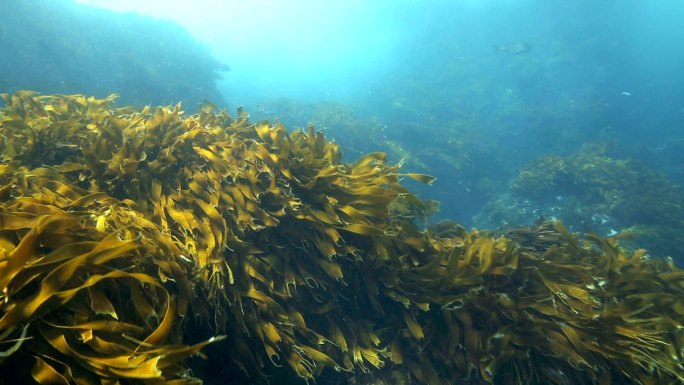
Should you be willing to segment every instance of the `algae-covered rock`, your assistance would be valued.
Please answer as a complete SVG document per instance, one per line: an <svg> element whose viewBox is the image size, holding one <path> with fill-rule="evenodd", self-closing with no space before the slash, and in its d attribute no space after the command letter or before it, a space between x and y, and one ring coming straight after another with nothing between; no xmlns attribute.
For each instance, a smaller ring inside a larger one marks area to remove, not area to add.
<svg viewBox="0 0 684 385"><path fill-rule="evenodd" d="M0 91L5 92L28 88L47 93L65 93L84 92L102 97L117 91L125 103L138 105L175 103L182 100L189 110L195 111L205 97L219 102L221 96L214 81L228 70L228 66L215 59L209 49L194 38L177 23L131 13L124 14L82 5L70 0L7 0L0 2L0 50L3 58L0 62Z"/></svg>
<svg viewBox="0 0 684 385"><path fill-rule="evenodd" d="M521 224L532 224L540 217L556 217L576 229L614 235L619 232L629 233L634 239L634 244L647 248L651 254L659 257L670 256L682 262L684 256L684 249L681 245L684 232L684 190L665 175L637 161L626 159L616 159L610 156L605 145L585 145L578 153L565 157L551 155L539 158L523 169L513 181L511 194L498 196L498 200L493 200L480 216L481 222L489 221L491 225L508 223Z"/></svg>

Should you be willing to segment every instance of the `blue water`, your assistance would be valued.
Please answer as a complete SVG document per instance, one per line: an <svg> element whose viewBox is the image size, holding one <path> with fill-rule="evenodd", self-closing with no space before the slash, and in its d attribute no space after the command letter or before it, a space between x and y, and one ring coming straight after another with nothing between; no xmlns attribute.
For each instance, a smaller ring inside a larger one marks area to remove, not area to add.
<svg viewBox="0 0 684 385"><path fill-rule="evenodd" d="M231 111L243 105L254 120L267 119L297 129L312 123L342 144L348 161L368 151L387 151L393 161L405 160L405 170L432 174L438 178L432 187L406 182L424 197L441 201L441 210L432 219L454 219L468 226L495 228L507 225L528 224L535 215L576 217L574 229L596 226L599 232L619 231L638 222L684 227L678 208L667 218L612 219L602 226L585 219L596 215L614 217L577 191L553 191L546 202L536 202L525 196L511 196L516 179L525 167L533 167L544 156L573 157L587 144L602 146L614 164L633 159L645 165L647 174L663 173L666 182L653 187L652 195L665 194L669 207L683 208L679 187L684 181L684 62L684 3L677 0L642 1L634 0L521 0L481 1L471 0L287 1L261 0L249 2L186 1L12 0L0 5L0 47L5 54L0 65L0 88L4 93L25 87L47 93L120 94L119 104L170 104L181 100L189 113L206 97ZM621 186L615 198L607 197L603 209L617 200L643 195L633 186ZM522 219L504 220L538 204L540 208Z"/></svg>

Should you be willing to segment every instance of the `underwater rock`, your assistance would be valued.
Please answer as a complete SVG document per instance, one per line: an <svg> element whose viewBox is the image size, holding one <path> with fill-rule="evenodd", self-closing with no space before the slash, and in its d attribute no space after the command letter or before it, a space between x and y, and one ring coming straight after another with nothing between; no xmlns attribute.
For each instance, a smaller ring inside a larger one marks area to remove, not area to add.
<svg viewBox="0 0 684 385"><path fill-rule="evenodd" d="M606 146L602 144L587 144L578 152L569 156L546 156L538 158L523 168L512 182L512 193L500 194L491 200L475 218L476 226L488 228L528 225L535 223L540 217L562 219L567 226L575 230L593 232L605 235L628 234L634 239L629 243L635 247L646 247L651 255L659 257L671 256L681 264L684 259L684 249L681 245L684 232L684 192L681 187L662 173L634 160L608 157Z"/></svg>
<svg viewBox="0 0 684 385"><path fill-rule="evenodd" d="M60 93L85 92L92 95L104 96L117 91L125 103L138 105L175 103L182 100L187 109L195 111L206 97L219 102L222 98L215 81L230 69L214 57L208 48L194 38L180 25L173 22L131 13L122 13L100 9L78 3L72 0L9 0L0 2L0 46L3 56L0 66L0 91L5 92L28 88L47 93Z"/></svg>

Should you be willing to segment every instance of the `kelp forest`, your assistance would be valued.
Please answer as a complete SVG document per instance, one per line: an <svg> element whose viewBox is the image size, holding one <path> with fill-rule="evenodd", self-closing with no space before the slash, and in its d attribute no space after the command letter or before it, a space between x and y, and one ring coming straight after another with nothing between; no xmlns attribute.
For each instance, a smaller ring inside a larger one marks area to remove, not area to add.
<svg viewBox="0 0 684 385"><path fill-rule="evenodd" d="M404 185L409 179L430 185L433 177L405 169L381 152L371 152L350 163L342 159L340 146L313 127L289 131L280 124L250 121L247 112L239 110L233 115L207 102L195 114L184 114L181 105L139 108L114 106L115 95L102 99L80 95L46 95L22 91L1 95L6 103L0 114L0 384L247 384L494 384L509 385L630 384L684 384L684 272L669 259L650 257L648 250L623 246L622 232L613 236L570 232L560 221L539 221L535 226L511 228L499 233L470 229L451 221L432 223L425 219L436 211L434 202L423 200ZM539 180L529 173L519 186Z"/></svg>

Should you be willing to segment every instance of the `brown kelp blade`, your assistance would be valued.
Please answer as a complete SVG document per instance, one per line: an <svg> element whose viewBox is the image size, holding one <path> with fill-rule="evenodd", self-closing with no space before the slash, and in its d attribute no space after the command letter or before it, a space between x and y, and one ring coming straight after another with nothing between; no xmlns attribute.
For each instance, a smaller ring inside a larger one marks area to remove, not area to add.
<svg viewBox="0 0 684 385"><path fill-rule="evenodd" d="M17 375L27 382L68 384L158 383L191 384L183 359L220 339L211 335L230 334L220 347L221 355L256 378L268 374L272 365L289 367L290 373L310 380L336 369L355 376L370 372L425 384L630 384L683 383L684 299L681 270L665 261L647 259L642 251L628 253L613 239L573 234L558 223L545 223L499 236L446 223L422 229L413 222L430 215L435 205L421 200L400 184L403 177L432 184L432 176L400 172L400 164L388 164L385 153L372 153L351 164L343 163L339 147L313 128L288 133L282 125L252 124L241 110L235 118L207 103L197 115L184 115L180 106L113 109L112 98L98 99L75 95L44 95L20 92L2 97L7 103L0 116L0 370L0 383L8 376L5 364L28 363Z"/></svg>

